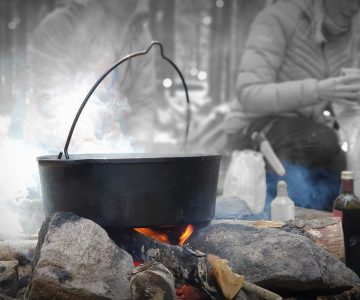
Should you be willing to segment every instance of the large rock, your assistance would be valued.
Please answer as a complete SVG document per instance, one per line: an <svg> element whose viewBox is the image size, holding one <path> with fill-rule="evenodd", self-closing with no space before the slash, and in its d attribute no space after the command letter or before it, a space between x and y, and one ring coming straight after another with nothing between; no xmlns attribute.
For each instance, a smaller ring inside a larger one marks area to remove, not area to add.
<svg viewBox="0 0 360 300"><path fill-rule="evenodd" d="M15 296L18 288L18 262L16 261L0 261L0 293L4 295L11 296Z"/></svg>
<svg viewBox="0 0 360 300"><path fill-rule="evenodd" d="M45 221L39 233L39 239L34 258L34 268L29 288L27 294L28 299L77 299L81 300L90 299L130 299L130 294L128 276L133 267L132 257L127 252L116 246L102 227L87 219L81 218L71 213L57 213Z"/></svg>
<svg viewBox="0 0 360 300"><path fill-rule="evenodd" d="M246 280L257 284L270 290L295 294L299 292L313 291L329 291L342 290L354 286L359 280L358 276L338 260L306 237L276 229L260 228L238 224L222 224L216 223L208 226L194 233L189 239L189 243L205 253L210 253L229 260L229 264L236 273L244 275Z"/></svg>
<svg viewBox="0 0 360 300"><path fill-rule="evenodd" d="M21 298L21 296L25 294L26 289L29 283L30 276L32 271L31 265L34 251L36 247L37 241L37 237L27 237L26 236L13 239L0 240L0 261L13 261L14 264L16 264L16 271L14 270L17 274L16 276L13 276L11 280L6 280L6 285L12 285L11 291L12 289L11 296L16 294L16 298ZM4 292L2 287L1 289L2 284L0 282L0 300L4 297ZM4 275L0 274L0 279ZM0 272L1 274L1 266L0 268Z"/></svg>

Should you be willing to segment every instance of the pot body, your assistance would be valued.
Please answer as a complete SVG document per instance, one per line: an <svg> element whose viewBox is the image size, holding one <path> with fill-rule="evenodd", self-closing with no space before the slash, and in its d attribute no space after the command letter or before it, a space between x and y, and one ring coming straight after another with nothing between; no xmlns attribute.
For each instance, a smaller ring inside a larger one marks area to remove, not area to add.
<svg viewBox="0 0 360 300"><path fill-rule="evenodd" d="M46 215L59 211L69 211L94 221L104 227L146 227L185 224L207 223L213 218L214 214L220 161L221 155L170 155L164 156L133 154L88 154L86 155L72 155L70 159L58 159L54 156L43 156L38 158L42 194Z"/></svg>

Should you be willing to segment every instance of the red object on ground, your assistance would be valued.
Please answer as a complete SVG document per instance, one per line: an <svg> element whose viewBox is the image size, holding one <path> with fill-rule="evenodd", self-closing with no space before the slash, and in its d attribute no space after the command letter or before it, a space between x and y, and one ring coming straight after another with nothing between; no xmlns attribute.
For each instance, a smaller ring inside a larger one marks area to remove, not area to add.
<svg viewBox="0 0 360 300"><path fill-rule="evenodd" d="M133 261L134 268L135 267L136 267L142 264L144 262L140 261Z"/></svg>
<svg viewBox="0 0 360 300"><path fill-rule="evenodd" d="M202 291L192 286L188 285L183 285L176 289L176 295L178 300L208 300L209 298L209 296L205 293Z"/></svg>

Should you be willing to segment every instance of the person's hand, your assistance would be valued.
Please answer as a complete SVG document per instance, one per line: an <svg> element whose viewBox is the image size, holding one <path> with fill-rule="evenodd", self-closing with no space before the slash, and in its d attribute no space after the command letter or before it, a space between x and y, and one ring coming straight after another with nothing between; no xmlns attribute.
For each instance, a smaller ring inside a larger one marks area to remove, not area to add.
<svg viewBox="0 0 360 300"><path fill-rule="evenodd" d="M335 102L343 101L345 100L353 102L360 103L360 75L350 75L346 76L334 77L328 79L320 80L318 84L318 88L319 98L326 101Z"/></svg>

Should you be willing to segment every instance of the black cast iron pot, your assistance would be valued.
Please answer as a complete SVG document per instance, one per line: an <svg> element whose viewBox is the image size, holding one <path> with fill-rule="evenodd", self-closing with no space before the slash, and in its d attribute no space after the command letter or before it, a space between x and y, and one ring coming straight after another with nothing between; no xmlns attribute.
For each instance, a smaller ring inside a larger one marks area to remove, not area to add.
<svg viewBox="0 0 360 300"><path fill-rule="evenodd" d="M214 217L216 195L220 162L221 156L216 154L211 155L182 153L165 155L147 154L82 154L69 156L68 148L75 126L83 108L93 92L100 83L112 70L123 62L133 57L146 54L153 45L159 45L161 52L161 56L171 64L177 71L184 85L188 108L186 132L184 142L185 148L189 128L190 116L188 90L185 81L181 73L174 63L164 56L161 43L153 42L147 50L131 54L120 60L101 76L86 96L75 118L69 133L64 149L58 156L42 156L37 158L39 167L42 196L46 214L49 215L57 211L69 211L92 220L104 227L145 227L187 224L202 224L207 223Z"/></svg>

